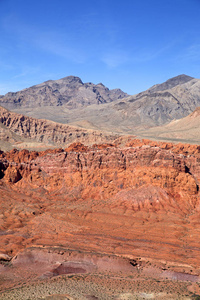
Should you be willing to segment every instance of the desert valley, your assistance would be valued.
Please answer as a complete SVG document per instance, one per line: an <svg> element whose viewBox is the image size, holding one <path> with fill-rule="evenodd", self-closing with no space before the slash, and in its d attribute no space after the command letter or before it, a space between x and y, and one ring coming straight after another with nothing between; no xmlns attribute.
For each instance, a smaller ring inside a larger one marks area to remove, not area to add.
<svg viewBox="0 0 200 300"><path fill-rule="evenodd" d="M179 75L138 94L129 95L119 89L110 90L102 84L84 83L78 77L70 76L57 80L50 80L15 93L10 92L0 98L0 299L116 299L200 299L200 199L199 195L200 167L200 80L186 75Z"/></svg>

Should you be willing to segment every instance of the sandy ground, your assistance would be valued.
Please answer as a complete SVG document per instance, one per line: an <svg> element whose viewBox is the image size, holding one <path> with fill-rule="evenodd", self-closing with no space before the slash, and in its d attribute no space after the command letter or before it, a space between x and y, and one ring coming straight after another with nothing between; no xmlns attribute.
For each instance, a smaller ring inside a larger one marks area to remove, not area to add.
<svg viewBox="0 0 200 300"><path fill-rule="evenodd" d="M114 276L112 274L108 274L100 273L102 274L84 275L72 275L68 276L64 275L51 279L44 280L36 282L33 284L27 284L0 294L0 299L20 300L31 299L74 299L78 300L95 299L100 299L104 300L115 299L115 300L122 299L126 300L133 299L198 299L198 296L188 290L192 283L178 282L177 280L176 282L168 280L154 280L147 277L139 276L131 276L125 277L119 274Z"/></svg>
<svg viewBox="0 0 200 300"><path fill-rule="evenodd" d="M134 261L120 257L91 253L83 253L75 251L52 249L29 248L13 258L11 262L5 262L0 264L0 299L4 300L53 299L59 300L63 299L86 300L88 299L93 300L98 299L107 300L112 299L116 300L143 299L156 299L160 300L177 299L199 299L200 291L200 283L199 276L173 271L170 268L164 269L158 263L140 262Z"/></svg>

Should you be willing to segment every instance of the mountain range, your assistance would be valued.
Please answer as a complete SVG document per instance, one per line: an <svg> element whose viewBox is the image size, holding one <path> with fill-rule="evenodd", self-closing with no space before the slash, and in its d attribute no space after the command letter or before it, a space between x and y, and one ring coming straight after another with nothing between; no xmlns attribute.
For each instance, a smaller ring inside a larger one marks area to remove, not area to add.
<svg viewBox="0 0 200 300"><path fill-rule="evenodd" d="M62 106L66 108L71 109L88 106L93 104L97 104L108 103L118 99L126 97L128 95L119 89L110 90L101 83L97 84L96 85L90 82L88 83L83 83L79 77L70 76L57 80L50 80L15 93L8 92L5 96L1 97L0 98L1 105L9 109L22 108L32 108L44 106Z"/></svg>
<svg viewBox="0 0 200 300"><path fill-rule="evenodd" d="M101 83L97 84L89 83L83 83L81 79L74 76L70 76L57 80L50 80L15 93L8 93L4 96L0 96L0 105L3 107L21 115L32 118L29 122L31 125L37 119L48 120L53 121L55 126L54 135L57 129L64 126L66 131L64 139L67 144L73 140L66 137L69 135L69 128L76 128L77 131L101 132L101 134L106 136L111 135L116 138L120 135L133 135L153 139L199 143L200 139L199 126L200 121L196 114L191 115L200 105L200 80L183 74L172 78L163 83L155 85L145 91L135 95L131 96L119 89L110 90ZM5 122L5 117L1 127L1 135L6 140L5 130L10 130L21 137L30 138L30 131L29 127L23 125L25 119L21 121L23 130L17 130L16 125L14 121ZM51 136L48 143L46 139L45 145L52 145L56 144L56 139ZM17 115L10 114L10 118L18 119ZM41 137L35 136L37 142L42 142ZM63 123L57 127L56 123ZM113 140L106 138L106 142Z"/></svg>

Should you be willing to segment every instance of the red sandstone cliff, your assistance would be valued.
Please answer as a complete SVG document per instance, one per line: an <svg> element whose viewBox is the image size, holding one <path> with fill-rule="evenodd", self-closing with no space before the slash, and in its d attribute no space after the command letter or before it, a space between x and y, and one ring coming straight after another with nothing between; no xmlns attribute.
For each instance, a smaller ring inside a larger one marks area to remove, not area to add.
<svg viewBox="0 0 200 300"><path fill-rule="evenodd" d="M118 254L122 255L151 257L189 263L195 265L199 265L199 252L200 246L198 237L199 212L200 204L199 199L200 157L198 146L193 146L191 151L187 146L153 145L141 145L139 140L131 141L128 147L121 149L113 145L88 147L81 144L75 144L66 149L49 150L41 152L34 152L13 150L7 153L1 152L0 157L0 192L1 196L0 227L1 232L0 253L14 254L20 249L34 244L39 245L62 245L71 248ZM130 148L131 143L139 145ZM194 153L185 155L186 147L188 152Z"/></svg>

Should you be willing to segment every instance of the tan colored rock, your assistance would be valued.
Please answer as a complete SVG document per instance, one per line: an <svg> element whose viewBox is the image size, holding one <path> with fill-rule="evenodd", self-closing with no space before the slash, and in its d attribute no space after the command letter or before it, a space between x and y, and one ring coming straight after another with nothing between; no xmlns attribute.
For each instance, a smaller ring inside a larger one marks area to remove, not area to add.
<svg viewBox="0 0 200 300"><path fill-rule="evenodd" d="M9 183L15 183L19 181L22 177L18 168L14 166L10 165L6 170L5 173L4 180L8 182Z"/></svg>
<svg viewBox="0 0 200 300"><path fill-rule="evenodd" d="M0 127L3 131L0 145L0 149L4 149L4 151L11 148L16 148L21 149L25 148L32 149L39 149L37 150L61 147L65 148L69 146L73 143L83 143L89 145L100 143L107 143L114 142L119 136L119 134L104 132L97 130L86 129L71 125L58 123L42 119L36 119L12 112L0 107ZM1 130L0 132L0 138L1 136Z"/></svg>
<svg viewBox="0 0 200 300"><path fill-rule="evenodd" d="M8 255L3 253L0 253L0 262L1 260L5 261L9 261L13 258Z"/></svg>

